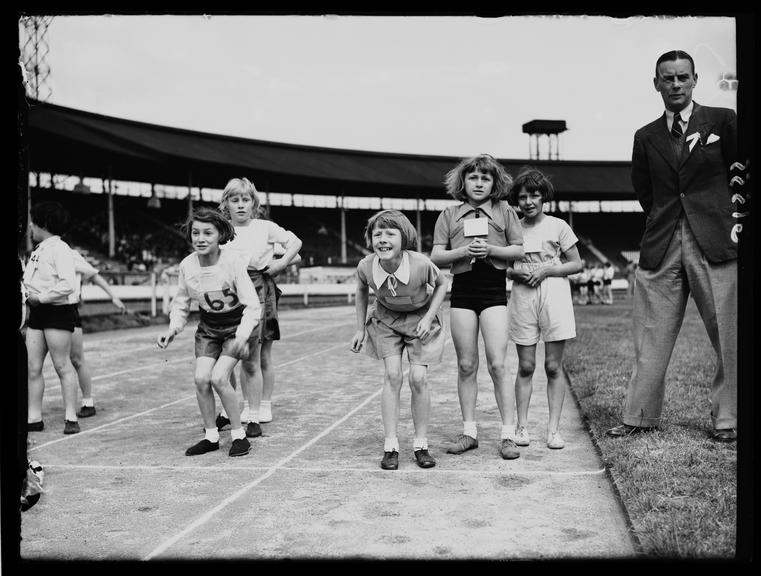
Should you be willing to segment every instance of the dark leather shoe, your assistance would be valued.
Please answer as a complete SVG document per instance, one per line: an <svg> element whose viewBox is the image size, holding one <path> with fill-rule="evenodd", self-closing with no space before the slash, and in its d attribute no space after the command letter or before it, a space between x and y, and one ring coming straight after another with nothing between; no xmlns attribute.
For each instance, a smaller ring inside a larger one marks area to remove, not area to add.
<svg viewBox="0 0 761 576"><path fill-rule="evenodd" d="M27 426L27 430L30 432L38 432L43 430L44 428L44 423L41 419L41 421L28 423Z"/></svg>
<svg viewBox="0 0 761 576"><path fill-rule="evenodd" d="M226 426L230 425L231 421L220 413L221 414L217 415L215 423L217 427L220 431Z"/></svg>
<svg viewBox="0 0 761 576"><path fill-rule="evenodd" d="M435 466L436 462L434 458L430 455L427 449L420 449L414 451L414 455L418 465L422 468L430 468Z"/></svg>
<svg viewBox="0 0 761 576"><path fill-rule="evenodd" d="M656 427L643 427L633 426L626 424L621 424L606 431L606 435L613 437L620 437L627 436L644 432L648 432L656 429Z"/></svg>
<svg viewBox="0 0 761 576"><path fill-rule="evenodd" d="M715 429L712 433L712 438L717 441L722 442L734 442L737 438L737 433L736 429L732 428L726 429Z"/></svg>
<svg viewBox="0 0 761 576"><path fill-rule="evenodd" d="M219 442L212 442L207 439L204 439L187 449L185 453L186 456L190 456L201 455L211 451L217 450L219 447Z"/></svg>
<svg viewBox="0 0 761 576"><path fill-rule="evenodd" d="M78 418L85 418L94 416L96 414L96 410L94 406L84 406L84 404L76 414Z"/></svg>
<svg viewBox="0 0 761 576"><path fill-rule="evenodd" d="M398 452L394 450L385 452L383 458L381 462L381 468L385 470L394 470L398 469Z"/></svg>
<svg viewBox="0 0 761 576"><path fill-rule="evenodd" d="M246 437L251 438L262 436L262 430L260 424L255 422L249 422L246 427Z"/></svg>
<svg viewBox="0 0 761 576"><path fill-rule="evenodd" d="M234 457L242 456L248 454L251 448L250 442L245 438L240 438L232 441L231 447L229 451L229 456Z"/></svg>
<svg viewBox="0 0 761 576"><path fill-rule="evenodd" d="M75 434L80 432L80 427L78 421L65 420L65 426L62 434Z"/></svg>

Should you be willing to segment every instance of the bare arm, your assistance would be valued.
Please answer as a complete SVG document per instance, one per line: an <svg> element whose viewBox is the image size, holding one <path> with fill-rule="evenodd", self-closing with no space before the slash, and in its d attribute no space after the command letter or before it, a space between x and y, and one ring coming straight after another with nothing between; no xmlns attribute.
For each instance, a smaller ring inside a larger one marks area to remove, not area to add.
<svg viewBox="0 0 761 576"><path fill-rule="evenodd" d="M123 314L127 313L126 307L122 301L113 293L110 286L106 280L98 273L90 278L90 282L98 286L105 291L108 296L110 297L112 302L120 311Z"/></svg>
<svg viewBox="0 0 761 576"><path fill-rule="evenodd" d="M358 279L355 297L356 325L356 329L351 342L351 348L353 352L360 352L365 335L365 326L367 311L369 296L369 287Z"/></svg>

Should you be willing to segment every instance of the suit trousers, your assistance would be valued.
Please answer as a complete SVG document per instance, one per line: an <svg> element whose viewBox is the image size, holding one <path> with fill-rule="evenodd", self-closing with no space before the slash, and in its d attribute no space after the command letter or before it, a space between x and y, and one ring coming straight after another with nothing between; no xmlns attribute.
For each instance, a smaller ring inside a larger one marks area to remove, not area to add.
<svg viewBox="0 0 761 576"><path fill-rule="evenodd" d="M647 427L658 426L661 418L665 389L665 377L676 340L680 330L689 296L693 297L717 357L717 365L710 392L712 425L717 429L737 427L737 259L714 264L706 260L683 214L675 229L661 265L655 270L637 269L634 298L633 327L635 354L635 365L628 388L623 420L627 425Z"/></svg>

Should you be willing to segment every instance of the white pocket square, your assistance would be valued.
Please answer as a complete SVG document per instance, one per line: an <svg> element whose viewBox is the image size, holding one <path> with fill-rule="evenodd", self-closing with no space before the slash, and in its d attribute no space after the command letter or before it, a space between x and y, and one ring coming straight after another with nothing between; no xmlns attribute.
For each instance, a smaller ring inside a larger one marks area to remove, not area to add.
<svg viewBox="0 0 761 576"><path fill-rule="evenodd" d="M710 144L719 140L720 140L720 136L717 135L713 133L711 133L708 137L706 141L706 144Z"/></svg>

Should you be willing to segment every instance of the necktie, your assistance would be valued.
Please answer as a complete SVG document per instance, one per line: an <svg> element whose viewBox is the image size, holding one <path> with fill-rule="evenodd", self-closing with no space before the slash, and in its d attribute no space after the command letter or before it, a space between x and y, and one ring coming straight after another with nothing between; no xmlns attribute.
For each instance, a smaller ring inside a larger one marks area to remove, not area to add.
<svg viewBox="0 0 761 576"><path fill-rule="evenodd" d="M671 134L676 138L682 138L683 132L681 125L681 118L680 114L675 114L671 130Z"/></svg>

